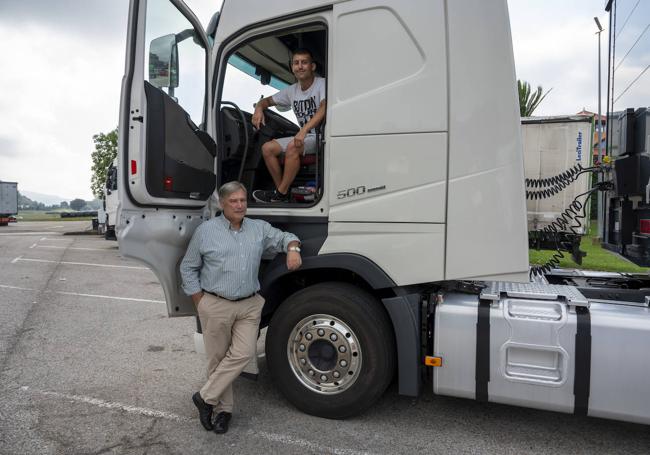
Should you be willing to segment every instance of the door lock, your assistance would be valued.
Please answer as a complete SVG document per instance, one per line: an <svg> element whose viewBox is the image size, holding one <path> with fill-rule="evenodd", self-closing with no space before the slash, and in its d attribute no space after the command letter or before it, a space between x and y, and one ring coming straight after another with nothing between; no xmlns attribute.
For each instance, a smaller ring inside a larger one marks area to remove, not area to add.
<svg viewBox="0 0 650 455"><path fill-rule="evenodd" d="M136 116L132 117L133 122L134 121L138 121L142 123L143 123L143 117L141 114L140 116Z"/></svg>

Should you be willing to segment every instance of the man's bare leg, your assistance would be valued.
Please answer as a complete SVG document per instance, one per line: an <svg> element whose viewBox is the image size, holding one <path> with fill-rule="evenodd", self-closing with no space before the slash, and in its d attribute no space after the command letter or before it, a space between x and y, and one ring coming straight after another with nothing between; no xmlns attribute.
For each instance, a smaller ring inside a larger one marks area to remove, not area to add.
<svg viewBox="0 0 650 455"><path fill-rule="evenodd" d="M281 181L276 187L278 192L286 195L299 170L300 166L300 158L304 150L304 146L300 147L295 147L294 142L290 142L287 148L285 155L284 170Z"/></svg>
<svg viewBox="0 0 650 455"><path fill-rule="evenodd" d="M263 144L262 148L263 156L266 166L273 180L277 189L279 187L282 181L282 169L279 160L279 156L282 151L280 144L274 139Z"/></svg>

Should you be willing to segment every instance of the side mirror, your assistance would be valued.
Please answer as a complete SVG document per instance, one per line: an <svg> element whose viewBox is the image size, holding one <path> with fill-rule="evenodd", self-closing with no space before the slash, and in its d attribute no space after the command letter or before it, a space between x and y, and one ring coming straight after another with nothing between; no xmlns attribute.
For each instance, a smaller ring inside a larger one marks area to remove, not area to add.
<svg viewBox="0 0 650 455"><path fill-rule="evenodd" d="M156 38L151 41L149 49L149 83L158 88L167 88L172 89L178 87L179 81L177 40L175 34L170 34Z"/></svg>

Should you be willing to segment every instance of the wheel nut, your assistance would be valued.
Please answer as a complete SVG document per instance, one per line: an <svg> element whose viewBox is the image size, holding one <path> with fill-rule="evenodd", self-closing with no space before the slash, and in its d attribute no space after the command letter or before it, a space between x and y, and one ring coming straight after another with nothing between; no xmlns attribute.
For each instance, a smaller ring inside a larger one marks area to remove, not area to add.
<svg viewBox="0 0 650 455"><path fill-rule="evenodd" d="M302 365L306 365L306 359L302 358L301 360L300 358L300 362Z"/></svg>
<svg viewBox="0 0 650 455"><path fill-rule="evenodd" d="M341 367L346 367L348 363L347 362L346 360L342 360L339 362Z"/></svg>
<svg viewBox="0 0 650 455"><path fill-rule="evenodd" d="M330 337L331 341L337 341L338 338L336 334L331 334Z"/></svg>
<svg viewBox="0 0 650 455"><path fill-rule="evenodd" d="M338 352L345 353L347 349L346 348L346 347L342 345L343 346L339 346L338 350L340 351Z"/></svg>
<svg viewBox="0 0 650 455"><path fill-rule="evenodd" d="M314 336L310 333L307 333L305 336L305 337L307 340L311 340L313 337Z"/></svg>
<svg viewBox="0 0 650 455"><path fill-rule="evenodd" d="M314 376L315 372L314 371L310 369L308 372L309 375Z"/></svg>
<svg viewBox="0 0 650 455"><path fill-rule="evenodd" d="M325 375L321 375L320 377L321 381L325 381L327 380L327 376Z"/></svg>
<svg viewBox="0 0 650 455"><path fill-rule="evenodd" d="M300 351L304 352L306 348L304 344L300 344L299 349Z"/></svg>
<svg viewBox="0 0 650 455"><path fill-rule="evenodd" d="M318 335L322 337L323 335L324 337L325 331L322 329L318 329L317 334L318 332Z"/></svg>
<svg viewBox="0 0 650 455"><path fill-rule="evenodd" d="M333 374L333 375L335 378L339 378L340 377L340 373L338 371L334 371Z"/></svg>

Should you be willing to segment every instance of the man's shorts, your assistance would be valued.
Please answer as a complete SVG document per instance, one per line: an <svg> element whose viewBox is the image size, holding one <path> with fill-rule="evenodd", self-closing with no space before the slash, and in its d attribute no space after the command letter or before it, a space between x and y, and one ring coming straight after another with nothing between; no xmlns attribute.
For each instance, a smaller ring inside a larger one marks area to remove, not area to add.
<svg viewBox="0 0 650 455"><path fill-rule="evenodd" d="M306 134L304 141L304 151L303 155L316 154L317 149L316 144L316 134ZM283 153L285 153L287 148L288 144L292 142L294 138L293 136L289 137L285 137L273 139L280 144Z"/></svg>

